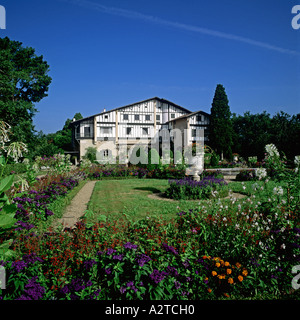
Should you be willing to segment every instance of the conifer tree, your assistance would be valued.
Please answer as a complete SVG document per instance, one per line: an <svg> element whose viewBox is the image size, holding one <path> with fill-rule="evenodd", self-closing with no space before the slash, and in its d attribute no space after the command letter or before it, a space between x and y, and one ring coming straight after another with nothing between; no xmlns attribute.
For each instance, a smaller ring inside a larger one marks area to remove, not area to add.
<svg viewBox="0 0 300 320"><path fill-rule="evenodd" d="M216 151L221 157L222 160L224 155L230 161L232 158L232 140L233 132L231 120L231 114L228 99L223 85L218 84L216 88L215 93L212 104L210 122L210 128L209 143L210 147Z"/></svg>

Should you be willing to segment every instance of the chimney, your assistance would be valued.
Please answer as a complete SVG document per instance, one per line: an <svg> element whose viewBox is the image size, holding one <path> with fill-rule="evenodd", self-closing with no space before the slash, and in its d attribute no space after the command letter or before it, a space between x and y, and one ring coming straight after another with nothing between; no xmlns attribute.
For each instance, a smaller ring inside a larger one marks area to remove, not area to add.
<svg viewBox="0 0 300 320"><path fill-rule="evenodd" d="M106 108L104 108L103 112L106 112Z"/></svg>

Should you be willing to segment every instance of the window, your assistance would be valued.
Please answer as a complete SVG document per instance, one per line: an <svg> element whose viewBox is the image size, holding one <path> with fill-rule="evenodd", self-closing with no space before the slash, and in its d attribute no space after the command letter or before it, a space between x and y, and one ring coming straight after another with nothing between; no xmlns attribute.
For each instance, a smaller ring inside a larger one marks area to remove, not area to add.
<svg viewBox="0 0 300 320"><path fill-rule="evenodd" d="M126 129L126 133L127 135L131 135L132 129L133 128L129 127L127 128Z"/></svg>
<svg viewBox="0 0 300 320"><path fill-rule="evenodd" d="M84 127L84 136L86 137L90 137L90 127Z"/></svg>
<svg viewBox="0 0 300 320"><path fill-rule="evenodd" d="M144 135L148 135L148 128L142 128L142 134Z"/></svg>
<svg viewBox="0 0 300 320"><path fill-rule="evenodd" d="M112 132L112 127L102 127L100 128L101 130L100 129L101 134L111 134Z"/></svg>
<svg viewBox="0 0 300 320"><path fill-rule="evenodd" d="M175 114L173 112L171 115L172 120L173 119L175 118Z"/></svg>
<svg viewBox="0 0 300 320"><path fill-rule="evenodd" d="M107 119L108 119L108 115L105 115L104 118Z"/></svg>
<svg viewBox="0 0 300 320"><path fill-rule="evenodd" d="M192 129L192 137L196 137L196 129Z"/></svg>
<svg viewBox="0 0 300 320"><path fill-rule="evenodd" d="M150 121L150 115L145 115L145 121Z"/></svg>
<svg viewBox="0 0 300 320"><path fill-rule="evenodd" d="M139 115L136 114L135 116L135 120L138 120L136 121L140 120Z"/></svg>
<svg viewBox="0 0 300 320"><path fill-rule="evenodd" d="M103 155L104 157L108 157L109 155L109 150L107 149L103 151Z"/></svg>
<svg viewBox="0 0 300 320"><path fill-rule="evenodd" d="M156 120L159 121L160 121L160 115L156 115Z"/></svg>
<svg viewBox="0 0 300 320"><path fill-rule="evenodd" d="M202 116L201 115L197 115L196 117L196 121L201 122L202 120Z"/></svg>
<svg viewBox="0 0 300 320"><path fill-rule="evenodd" d="M124 114L123 116L123 120L128 120L129 116L128 118L128 114Z"/></svg>

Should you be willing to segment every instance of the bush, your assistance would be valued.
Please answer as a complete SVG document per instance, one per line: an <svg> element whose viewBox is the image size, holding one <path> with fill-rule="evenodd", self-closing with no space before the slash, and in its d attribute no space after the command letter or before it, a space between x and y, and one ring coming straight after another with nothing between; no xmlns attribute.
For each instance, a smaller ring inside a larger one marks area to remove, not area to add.
<svg viewBox="0 0 300 320"><path fill-rule="evenodd" d="M211 160L210 162L212 167L215 167L219 165L219 161L220 159L219 155L217 155L214 151L211 156Z"/></svg>
<svg viewBox="0 0 300 320"><path fill-rule="evenodd" d="M97 151L95 147L88 147L86 150L86 152L84 156L83 155L83 159L87 159L91 161L93 164L96 160L96 155Z"/></svg>
<svg viewBox="0 0 300 320"><path fill-rule="evenodd" d="M218 179L211 176L206 176L200 181L195 181L188 177L183 179L177 180L173 180L169 181L170 186L165 193L167 197L178 200L207 199L216 195L218 192L220 196L224 196L228 194L228 190L225 186L228 184L222 179Z"/></svg>
<svg viewBox="0 0 300 320"><path fill-rule="evenodd" d="M7 176L13 173L14 174L20 174L25 173L27 168L25 163L15 163L11 164L7 164L5 168L4 169L3 176Z"/></svg>

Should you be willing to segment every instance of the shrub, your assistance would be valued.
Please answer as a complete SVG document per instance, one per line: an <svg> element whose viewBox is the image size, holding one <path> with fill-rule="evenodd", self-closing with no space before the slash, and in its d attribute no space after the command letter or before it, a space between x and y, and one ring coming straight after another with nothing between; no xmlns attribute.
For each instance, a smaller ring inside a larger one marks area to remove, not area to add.
<svg viewBox="0 0 300 320"><path fill-rule="evenodd" d="M169 180L170 187L166 190L165 195L170 198L178 200L201 199L207 199L216 195L216 193L220 193L220 196L224 196L228 194L228 189L224 187L228 184L222 179L218 179L211 176L206 176L200 181L196 181L189 178L185 178L178 180Z"/></svg>

